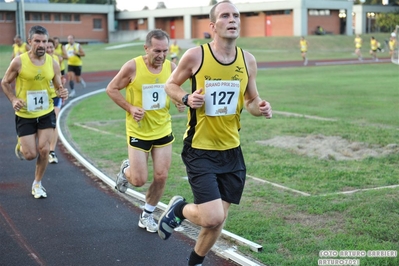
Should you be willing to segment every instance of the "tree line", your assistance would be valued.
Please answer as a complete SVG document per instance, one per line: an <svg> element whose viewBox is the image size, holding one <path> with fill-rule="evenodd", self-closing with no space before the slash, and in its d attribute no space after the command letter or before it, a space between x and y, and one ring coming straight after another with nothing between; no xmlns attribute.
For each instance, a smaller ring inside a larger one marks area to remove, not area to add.
<svg viewBox="0 0 399 266"><path fill-rule="evenodd" d="M60 3L77 4L111 4L116 5L116 0L49 0L50 3Z"/></svg>

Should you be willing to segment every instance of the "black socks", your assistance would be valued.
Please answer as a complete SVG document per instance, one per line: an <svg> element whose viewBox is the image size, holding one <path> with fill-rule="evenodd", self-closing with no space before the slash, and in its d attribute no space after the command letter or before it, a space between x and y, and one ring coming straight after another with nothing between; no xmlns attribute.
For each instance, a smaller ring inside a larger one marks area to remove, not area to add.
<svg viewBox="0 0 399 266"><path fill-rule="evenodd" d="M174 214L183 221L185 218L183 214L183 209L186 204L187 206L187 202L183 201L182 201L178 203L177 203L175 208L174 209Z"/></svg>
<svg viewBox="0 0 399 266"><path fill-rule="evenodd" d="M200 256L193 250L190 255L188 262L188 264L189 266L202 265L203 261L204 261L205 255L204 257Z"/></svg>

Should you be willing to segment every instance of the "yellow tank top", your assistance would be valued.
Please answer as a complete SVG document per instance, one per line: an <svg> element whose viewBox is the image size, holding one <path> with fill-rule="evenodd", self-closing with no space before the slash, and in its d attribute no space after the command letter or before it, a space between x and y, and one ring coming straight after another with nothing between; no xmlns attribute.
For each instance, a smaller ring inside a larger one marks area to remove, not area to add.
<svg viewBox="0 0 399 266"><path fill-rule="evenodd" d="M389 42L389 46L390 50L395 50L396 44L396 40L392 39L394 40L390 40Z"/></svg>
<svg viewBox="0 0 399 266"><path fill-rule="evenodd" d="M74 54L74 52L78 53L80 44L76 43L75 43L72 45L70 45L69 43L65 45L66 52L68 57L68 65L77 66L82 66L82 61L80 57Z"/></svg>
<svg viewBox="0 0 399 266"><path fill-rule="evenodd" d="M178 55L179 53L179 46L177 45L172 44L170 47L170 52L171 54L175 54Z"/></svg>
<svg viewBox="0 0 399 266"><path fill-rule="evenodd" d="M63 52L62 45L60 42L56 48L55 47L54 53L59 56L63 56ZM60 69L61 71L65 69L65 65L63 59L60 63ZM59 61L58 59L57 62Z"/></svg>
<svg viewBox="0 0 399 266"><path fill-rule="evenodd" d="M244 96L248 82L248 75L243 53L242 48L236 47L236 58L232 63L226 64L221 64L214 56L208 43L201 46L202 52L202 64L200 68L191 78L191 92L204 87L205 103L201 108L188 110L188 118L187 129L184 135L184 139L185 143L190 145L194 148L206 150L225 150L235 148L240 145L239 132L241 126L240 121L240 115L244 106Z"/></svg>
<svg viewBox="0 0 399 266"><path fill-rule="evenodd" d="M136 76L132 82L126 87L126 100L134 106L140 107L146 109L144 117L139 123L135 121L130 113L126 111L126 123L127 141L129 144L129 136L130 136L144 140L156 140L171 134L172 130L171 121L171 117L169 112L170 106L170 99L166 94L164 90L164 86L171 73L171 62L166 59L163 65L162 70L159 74L151 73L148 69L142 56L134 58L136 65Z"/></svg>
<svg viewBox="0 0 399 266"><path fill-rule="evenodd" d="M36 118L49 113L54 109L53 105L53 101L50 95L51 94L50 87L50 82L54 76L53 61L51 55L45 54L46 59L44 64L40 66L34 65L31 61L28 53L25 53L20 56L21 60L21 68L16 80L16 96L24 100L26 104L20 111L16 112L17 115L24 118Z"/></svg>
<svg viewBox="0 0 399 266"><path fill-rule="evenodd" d="M378 46L378 44L377 40L373 39L375 40L371 40L370 42L371 50L377 50Z"/></svg>
<svg viewBox="0 0 399 266"><path fill-rule="evenodd" d="M362 43L362 39L360 37L356 37L355 40L355 47L359 49L360 47L361 49Z"/></svg>
<svg viewBox="0 0 399 266"><path fill-rule="evenodd" d="M23 53L27 52L27 47L26 49L27 44L25 42L20 46L19 46L16 44L13 45L13 50L15 57L22 54Z"/></svg>
<svg viewBox="0 0 399 266"><path fill-rule="evenodd" d="M50 84L50 96L51 98L58 97L56 93L54 85L51 79ZM59 57L55 54L53 54L52 57L59 65Z"/></svg>
<svg viewBox="0 0 399 266"><path fill-rule="evenodd" d="M302 52L306 52L307 50L307 41L305 40L300 40L300 48Z"/></svg>

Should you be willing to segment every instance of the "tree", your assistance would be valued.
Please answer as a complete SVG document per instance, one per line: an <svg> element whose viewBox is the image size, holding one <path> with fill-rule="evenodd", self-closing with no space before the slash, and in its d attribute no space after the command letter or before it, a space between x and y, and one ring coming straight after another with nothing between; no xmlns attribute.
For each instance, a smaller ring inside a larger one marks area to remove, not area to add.
<svg viewBox="0 0 399 266"><path fill-rule="evenodd" d="M68 3L75 4L79 2L79 0L51 0L48 2L53 3Z"/></svg>
<svg viewBox="0 0 399 266"><path fill-rule="evenodd" d="M373 5L382 5L382 0L354 0L354 4ZM399 0L391 0L389 1L390 5L399 5Z"/></svg>
<svg viewBox="0 0 399 266"><path fill-rule="evenodd" d="M116 5L116 0L49 0L50 3L61 3L78 4L111 4Z"/></svg>
<svg viewBox="0 0 399 266"><path fill-rule="evenodd" d="M379 27L388 31L392 31L395 29L396 25L399 25L399 10L395 12L385 13L383 13L377 14L376 19L376 23Z"/></svg>
<svg viewBox="0 0 399 266"><path fill-rule="evenodd" d="M167 8L164 3L165 2L158 2L156 9L166 9Z"/></svg>
<svg viewBox="0 0 399 266"><path fill-rule="evenodd" d="M213 6L213 5L217 4L217 0L211 0L209 4L209 6Z"/></svg>

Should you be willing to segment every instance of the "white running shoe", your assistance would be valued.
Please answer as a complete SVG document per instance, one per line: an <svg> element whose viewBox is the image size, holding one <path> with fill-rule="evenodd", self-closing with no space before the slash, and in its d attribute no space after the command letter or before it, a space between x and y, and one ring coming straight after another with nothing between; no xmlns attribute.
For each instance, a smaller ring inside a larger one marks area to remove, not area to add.
<svg viewBox="0 0 399 266"><path fill-rule="evenodd" d="M37 184L32 187L32 194L34 197L34 198L38 199L42 197L45 198L47 197L46 191L44 187L40 184Z"/></svg>
<svg viewBox="0 0 399 266"><path fill-rule="evenodd" d="M119 192L124 193L125 193L128 187L128 182L124 173L124 169L128 167L129 167L129 159L127 159L123 161L121 165L120 170L117 175L115 187Z"/></svg>
<svg viewBox="0 0 399 266"><path fill-rule="evenodd" d="M140 214L140 216L138 224L139 227L145 229L149 232L154 233L158 231L158 226L154 219L152 214L147 215L143 216L143 214Z"/></svg>
<svg viewBox="0 0 399 266"><path fill-rule="evenodd" d="M85 87L86 89L86 83L83 79L82 77L80 82L84 89Z"/></svg>
<svg viewBox="0 0 399 266"><path fill-rule="evenodd" d="M21 149L21 145L18 137L17 143L15 149L15 154L17 158L21 160L25 160L24 156L20 149Z"/></svg>
<svg viewBox="0 0 399 266"><path fill-rule="evenodd" d="M71 90L70 89L69 97L74 97L76 94L75 89Z"/></svg>
<svg viewBox="0 0 399 266"><path fill-rule="evenodd" d="M53 164L57 164L58 163L58 159L55 153L56 152L50 152L49 155L49 160L48 158L49 163Z"/></svg>

